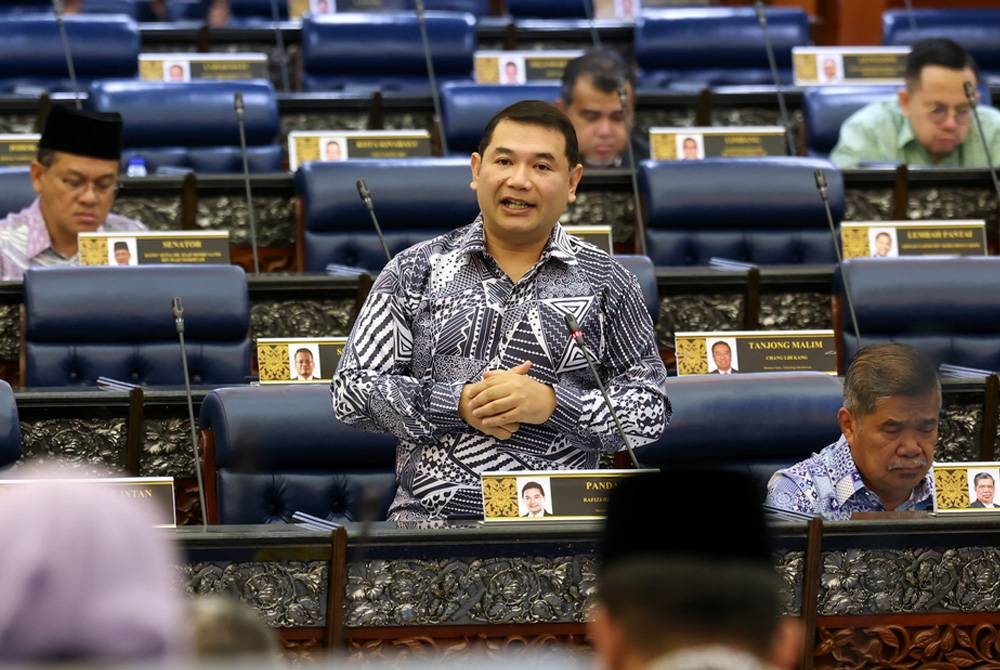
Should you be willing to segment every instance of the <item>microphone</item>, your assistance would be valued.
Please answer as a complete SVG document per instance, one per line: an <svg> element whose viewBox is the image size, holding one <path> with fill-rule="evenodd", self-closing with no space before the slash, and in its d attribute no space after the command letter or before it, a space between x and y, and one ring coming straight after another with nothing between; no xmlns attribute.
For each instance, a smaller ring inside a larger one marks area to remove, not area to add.
<svg viewBox="0 0 1000 670"><path fill-rule="evenodd" d="M381 245L386 256L387 262L392 260L392 256L389 251L386 242L376 215L371 194L364 179L359 179L356 183L356 188L361 199L368 211L374 228Z"/></svg>
<svg viewBox="0 0 1000 670"><path fill-rule="evenodd" d="M909 21L911 32L912 32L911 43L917 40L918 32L917 24L916 24L914 12L911 0L903 0Z"/></svg>
<svg viewBox="0 0 1000 670"><path fill-rule="evenodd" d="M618 433L622 439L626 450L635 469L641 469L641 466L631 446L627 435L624 430L602 383L591 354L585 342L582 331L574 316L569 313L565 313L564 318L572 339L583 353L593 378L602 395L604 403L611 415Z"/></svg>
<svg viewBox="0 0 1000 670"><path fill-rule="evenodd" d="M626 119L626 140L625 147L631 181L633 200L635 211L636 231L634 237L638 254L646 254L646 244L644 226L641 213L641 198L637 181L637 174L635 157L631 137L632 130L629 125L635 123L634 109L630 116L626 90L626 84L624 80L617 91L621 107Z"/></svg>
<svg viewBox="0 0 1000 670"><path fill-rule="evenodd" d="M278 5L278 0L271 0L270 4L274 27L276 45L278 52L278 57L282 87L282 91L286 93L290 91L290 84L287 60L287 56L280 24L280 15Z"/></svg>
<svg viewBox="0 0 1000 670"><path fill-rule="evenodd" d="M820 167L814 170L815 183L824 206L827 220L831 233L838 262L842 270L841 275L844 286L845 299L856 338L858 350L862 347L862 340L846 273L843 269L843 255L833 219L828 196L828 186L824 172Z"/></svg>
<svg viewBox="0 0 1000 670"><path fill-rule="evenodd" d="M965 95L973 115L976 127L986 156L987 164L998 200L1000 203L1000 184L990 151L981 122L978 112L975 87L971 81L964 81L964 88Z"/></svg>
<svg viewBox="0 0 1000 670"><path fill-rule="evenodd" d="M238 124L245 189L248 212L248 219L254 274L260 275L254 205L252 201L251 184L248 165L248 157L245 133L245 107L242 93L237 91L234 95L234 107Z"/></svg>
<svg viewBox="0 0 1000 670"><path fill-rule="evenodd" d="M596 49L600 49L602 46L596 26L593 6L590 0L580 0L588 25L593 46Z"/></svg>
<svg viewBox="0 0 1000 670"><path fill-rule="evenodd" d="M758 22L762 30L766 52L779 106L781 122L785 130L786 145L789 155L793 156L797 154L791 136L792 125L788 113L783 90L781 86L772 44L767 29L767 22L765 9L762 0L756 0L754 6Z"/></svg>
<svg viewBox="0 0 1000 670"><path fill-rule="evenodd" d="M53 0L53 9L59 31L74 97L75 107L78 111L82 109L79 87L75 72L75 68L63 15L64 11L64 5L62 0Z"/></svg>
<svg viewBox="0 0 1000 670"><path fill-rule="evenodd" d="M189 372L188 368L184 335L184 325L182 301L180 297L173 297L171 303L171 309L174 318L179 340L185 391L188 409L191 432L191 444L193 452L199 497L202 513L202 525L203 529L207 528L207 507L205 497L200 454L199 452Z"/></svg>
<svg viewBox="0 0 1000 670"><path fill-rule="evenodd" d="M439 133L442 155L447 156L449 153L446 140L441 107L440 94L437 87L435 72L431 52L425 17L423 0L415 0L415 6L426 63L431 90L431 95Z"/></svg>

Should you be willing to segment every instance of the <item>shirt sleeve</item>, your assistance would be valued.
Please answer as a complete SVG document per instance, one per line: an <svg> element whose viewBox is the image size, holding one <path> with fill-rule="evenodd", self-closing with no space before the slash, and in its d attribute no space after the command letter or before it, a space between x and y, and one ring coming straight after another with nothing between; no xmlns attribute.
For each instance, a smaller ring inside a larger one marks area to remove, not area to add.
<svg viewBox="0 0 1000 670"><path fill-rule="evenodd" d="M872 148L878 146L879 142L877 137L878 129L872 127L869 116L862 109L845 120L840 129L838 142L828 158L840 169L855 168L863 161L886 160L886 157L878 157Z"/></svg>
<svg viewBox="0 0 1000 670"><path fill-rule="evenodd" d="M651 442L660 437L670 417L671 408L666 392L666 371L658 352L652 327L637 280L630 275L624 294L613 299L614 308L605 314L600 351L596 353L598 370L610 401L633 448ZM601 451L615 452L625 447L598 388L583 388L560 383L553 386L556 397L556 408L547 423L563 433L575 435L585 443L596 444Z"/></svg>
<svg viewBox="0 0 1000 670"><path fill-rule="evenodd" d="M383 270L360 312L332 382L332 401L335 414L340 421L367 430L390 433L402 439L416 441L467 427L458 414L459 397L465 382L438 382L430 378L418 378L411 375L413 305L409 305L420 298L407 294L399 279L401 275L398 257Z"/></svg>

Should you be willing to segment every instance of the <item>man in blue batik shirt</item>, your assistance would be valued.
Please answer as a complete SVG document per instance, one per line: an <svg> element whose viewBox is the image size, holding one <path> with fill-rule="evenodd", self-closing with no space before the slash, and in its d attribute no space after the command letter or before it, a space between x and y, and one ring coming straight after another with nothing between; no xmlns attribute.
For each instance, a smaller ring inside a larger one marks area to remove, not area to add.
<svg viewBox="0 0 1000 670"><path fill-rule="evenodd" d="M941 397L940 385L934 364L914 348L894 343L869 346L860 350L849 368L845 378L843 407L838 411L838 420L843 434L839 440L808 459L774 474L768 485L767 503L779 508L818 515L828 520L847 520L854 512L923 510L932 508L933 481L929 472L937 439Z"/></svg>
<svg viewBox="0 0 1000 670"><path fill-rule="evenodd" d="M597 468L600 454L618 451L624 446L579 349L566 329L565 314L573 314L592 350L609 397L633 447L659 438L669 417L665 371L655 344L653 327L636 278L603 251L568 234L557 221L575 196L583 169L573 125L561 111L542 101L521 101L497 113L487 125L478 151L471 156L471 179L482 214L470 224L401 252L380 273L359 315L331 386L337 419L365 429L392 433L400 438L396 468L399 487L389 517L401 521L482 516L481 472Z"/></svg>

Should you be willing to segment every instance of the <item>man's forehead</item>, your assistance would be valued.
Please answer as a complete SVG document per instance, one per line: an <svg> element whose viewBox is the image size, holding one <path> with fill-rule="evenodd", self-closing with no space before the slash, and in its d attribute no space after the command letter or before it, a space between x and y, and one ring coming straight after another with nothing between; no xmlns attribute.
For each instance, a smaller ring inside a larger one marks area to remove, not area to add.
<svg viewBox="0 0 1000 670"><path fill-rule="evenodd" d="M525 141L523 133L525 129L537 129L552 139L552 146L536 147L535 155L551 154L555 159L561 156L565 158L566 142L564 135L558 129L536 123L524 122L511 119L503 119L495 127L487 150L496 152L509 153L522 150L521 144ZM509 135L501 140L499 135Z"/></svg>
<svg viewBox="0 0 1000 670"><path fill-rule="evenodd" d="M965 100L964 82L971 81L975 86L976 80L975 73L969 68L958 70L936 65L927 65L921 70L917 85L911 93L917 95L946 96Z"/></svg>

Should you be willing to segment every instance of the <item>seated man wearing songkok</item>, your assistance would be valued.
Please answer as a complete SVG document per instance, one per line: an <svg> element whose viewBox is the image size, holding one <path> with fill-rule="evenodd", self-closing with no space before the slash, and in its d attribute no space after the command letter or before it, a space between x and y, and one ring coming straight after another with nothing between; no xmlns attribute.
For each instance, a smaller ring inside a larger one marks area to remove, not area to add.
<svg viewBox="0 0 1000 670"><path fill-rule="evenodd" d="M116 194L122 150L122 120L118 113L83 112L55 105L49 113L38 147L38 153L30 168L32 185L38 196L29 206L0 220L0 277L4 280L20 280L28 267L79 264L78 234L82 232L120 232L146 230L142 223L110 212Z"/></svg>

